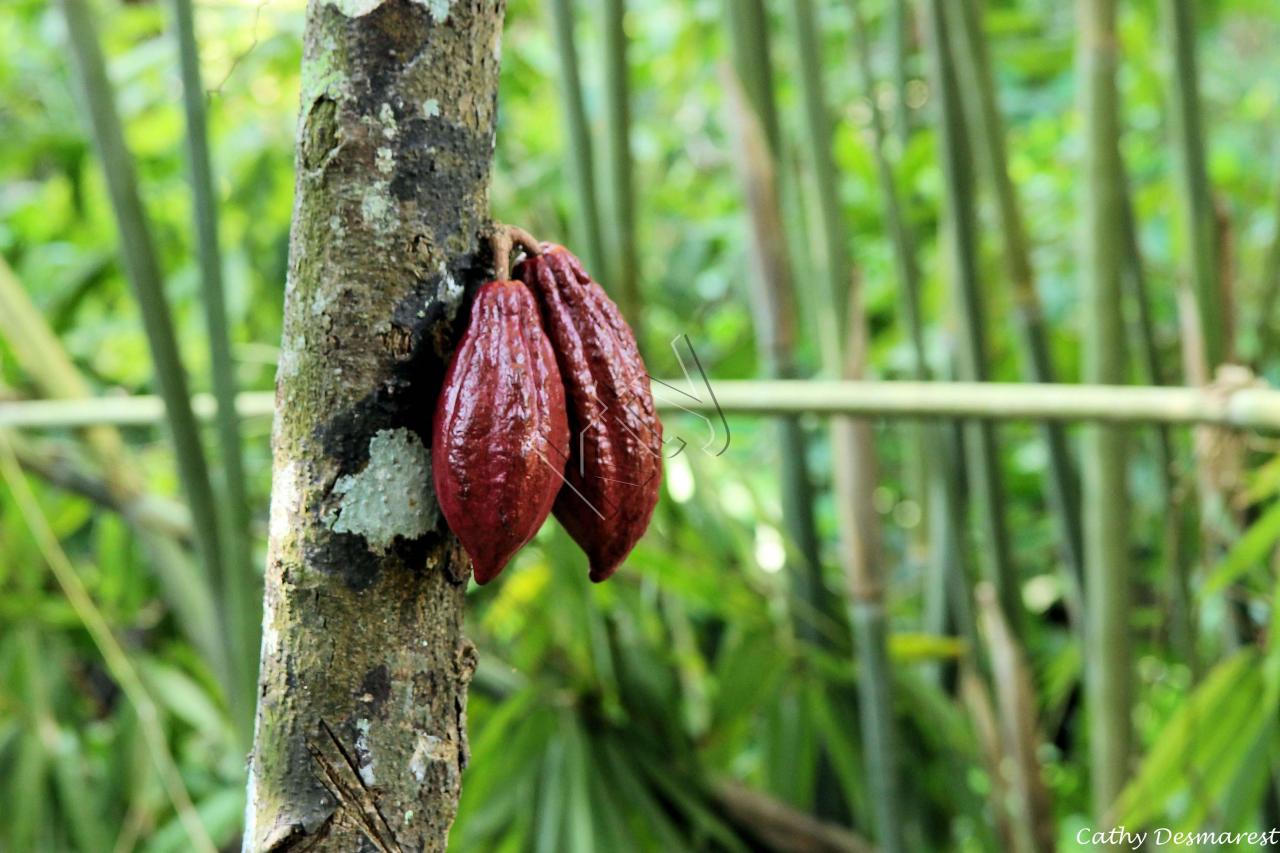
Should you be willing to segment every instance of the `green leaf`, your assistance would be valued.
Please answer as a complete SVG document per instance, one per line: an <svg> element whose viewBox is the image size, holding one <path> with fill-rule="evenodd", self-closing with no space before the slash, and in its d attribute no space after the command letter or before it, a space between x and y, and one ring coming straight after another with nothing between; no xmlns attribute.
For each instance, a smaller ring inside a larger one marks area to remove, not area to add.
<svg viewBox="0 0 1280 853"><path fill-rule="evenodd" d="M809 690L809 708L821 740L854 814L866 815L864 775L860 746L856 735L857 727L851 713L843 713L854 710L838 708L839 703L818 685Z"/></svg>
<svg viewBox="0 0 1280 853"><path fill-rule="evenodd" d="M96 809L100 799L90 783L79 739L71 733L64 731L60 736L58 748L54 763L54 777L58 792L58 802L65 815L65 823L78 848L84 852L111 849L113 837L102 817Z"/></svg>
<svg viewBox="0 0 1280 853"><path fill-rule="evenodd" d="M220 739L234 737L227 717L200 685L187 674L152 657L140 657L134 661L141 677L149 692L162 707L203 735Z"/></svg>
<svg viewBox="0 0 1280 853"><path fill-rule="evenodd" d="M1121 793L1115 809L1118 824L1146 825L1163 814L1175 794L1188 791L1195 800L1215 800L1239 761L1248 759L1241 749L1255 738L1265 714L1275 714L1275 708L1263 702L1264 686L1259 656L1254 650L1245 650L1218 664L1166 723L1135 777Z"/></svg>
<svg viewBox="0 0 1280 853"><path fill-rule="evenodd" d="M1219 592L1240 578L1246 573L1262 564L1280 539L1280 500L1256 520L1234 544L1206 581L1201 595L1209 595Z"/></svg>
<svg viewBox="0 0 1280 853"><path fill-rule="evenodd" d="M196 813L212 839L221 848L225 848L233 839L240 826L245 806L245 788L241 785L231 785L218 790L196 803ZM190 841L180 818L173 816L149 839L144 849L146 853L183 853L190 849Z"/></svg>
<svg viewBox="0 0 1280 853"><path fill-rule="evenodd" d="M896 663L914 663L924 661L953 660L959 659L966 651L966 642L956 637L923 633L895 632L888 636L888 650L891 660Z"/></svg>
<svg viewBox="0 0 1280 853"><path fill-rule="evenodd" d="M566 713L562 726L565 745L564 774L567 778L567 800L565 812L567 849L584 853L593 853L595 848L589 792L590 783L593 770L590 758L584 747L582 733L576 720Z"/></svg>
<svg viewBox="0 0 1280 853"><path fill-rule="evenodd" d="M564 806L565 796L564 776L565 754L565 740L557 735L550 741L546 750L537 806L536 834L534 848L539 853L554 853L566 849L562 842L562 830L565 812Z"/></svg>

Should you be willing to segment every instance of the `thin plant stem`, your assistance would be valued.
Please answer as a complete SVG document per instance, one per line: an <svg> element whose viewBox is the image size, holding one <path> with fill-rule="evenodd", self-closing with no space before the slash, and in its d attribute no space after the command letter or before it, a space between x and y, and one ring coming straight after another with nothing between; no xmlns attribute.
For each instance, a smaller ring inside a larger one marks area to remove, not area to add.
<svg viewBox="0 0 1280 853"><path fill-rule="evenodd" d="M606 109L607 172L610 186L608 216L613 226L609 247L609 286L614 288L624 313L635 330L638 339L642 338L639 291L640 272L637 246L633 176L633 160L630 139L631 115L627 36L625 30L626 0L602 0L602 37L605 105Z"/></svg>
<svg viewBox="0 0 1280 853"><path fill-rule="evenodd" d="M34 623L18 628L16 635L18 656L26 677L21 703L27 705L27 737L37 749L42 749L51 761L51 775L57 783L59 806L63 809L62 818L77 849L89 851L106 850L109 846L108 834L105 824L99 820L89 798L85 797L82 787L86 780L80 770L85 756L80 751L61 748L60 733L51 688L49 658L40 630Z"/></svg>
<svg viewBox="0 0 1280 853"><path fill-rule="evenodd" d="M1016 189L1009 172L1004 129L982 25L982 0L953 0L949 5L948 34L952 37L954 55L964 85L961 90L970 106L968 125L975 150L993 187L1008 276L1013 287L1013 303L1023 355L1023 371L1029 381L1051 384L1059 379L1051 357L1050 337L1037 289L1028 235ZM1049 498L1057 520L1064 559L1069 610L1079 629L1081 584L1083 575L1080 488L1076 464L1071 455L1065 430L1058 424L1042 424L1041 432L1049 457Z"/></svg>
<svg viewBox="0 0 1280 853"><path fill-rule="evenodd" d="M192 0L172 0L183 87L183 102L187 125L186 140L193 195L193 213L197 239L202 294L210 352L214 396L217 401L216 425L225 493L220 521L223 540L222 595L224 599L226 640L238 688L229 691L234 723L245 746L252 740L253 698L257 681L256 661L261 629L261 584L254 570L249 500L244 469L240 424L234 407L238 386L231 350L218 232L218 210L209 149L205 94L200 71Z"/></svg>
<svg viewBox="0 0 1280 853"><path fill-rule="evenodd" d="M870 42L859 0L850 0L853 28L854 66L870 105L873 154L887 229L893 250L898 289L899 310L913 356L913 375L917 381L927 381L931 374L924 340L921 301L922 282L914 233L902 209L896 177L886 151L887 137L883 116L874 96L875 80L870 60ZM963 544L963 525L958 504L957 460L953 458L941 424L918 425L912 442L921 458L927 461L923 502L927 510L929 545L929 564L926 574L926 630L936 634L945 633L948 595L954 575L960 578L959 588L968 590ZM952 613L963 635L974 636L973 626L964 624L964 614L973 612L969 607Z"/></svg>
<svg viewBox="0 0 1280 853"><path fill-rule="evenodd" d="M859 669L860 723L866 758L866 774L880 848L888 853L905 850L902 821L905 810L901 801L897 740L893 710L893 688L888 653L889 621L885 606L886 578L880 516L873 502L878 479L872 423L865 419L839 417L832 420L832 441L835 457L836 496L842 522L842 541L851 620ZM868 332L859 289L856 285L851 293L845 377L856 380L864 376Z"/></svg>
<svg viewBox="0 0 1280 853"><path fill-rule="evenodd" d="M185 505L157 495L146 495L128 502L121 500L113 491L109 482L81 461L75 454L33 442L20 434L10 432L7 436L24 470L40 477L44 482L87 499L101 507L116 513L139 528L184 544L190 543L192 533L189 512Z"/></svg>
<svg viewBox="0 0 1280 853"><path fill-rule="evenodd" d="M1028 383L933 381L713 380L714 397L686 393L684 379L653 380L656 408L663 413L716 413L769 416L786 414L847 415L886 418L968 419L1079 422L1126 424L1210 425L1229 429L1270 433L1280 432L1280 390L1245 385L1212 390L1177 386L1160 387L1123 385L1044 385ZM140 395L69 400L0 401L0 428L35 429L81 428L89 425L146 426L163 422L164 402L156 396ZM268 419L273 415L273 392L242 392L236 405L241 418ZM211 421L215 406L210 396L196 396L191 403L198 416Z"/></svg>
<svg viewBox="0 0 1280 853"><path fill-rule="evenodd" d="M879 845L888 852L904 850L902 815L887 647L888 621L884 607L885 583L878 517L872 498L877 478L874 439L868 420L841 417L832 420L830 431L837 499L841 520L844 572L848 586L850 615L860 669L861 733L867 754L866 773L872 797ZM865 374L866 324L846 239L840 200L838 176L832 151L833 133L821 70L821 43L815 12L811 0L797 0L791 5L799 59L807 145L815 180L826 287L819 317L845 318L842 326L823 326L823 360L828 372L855 379Z"/></svg>
<svg viewBox="0 0 1280 853"><path fill-rule="evenodd" d="M7 339L18 362L43 395L57 399L78 399L92 397L92 390L9 265L0 257L0 333ZM117 431L91 426L85 433L86 443L103 466L109 486L119 496L133 495L142 487L135 468L125 461L126 447Z"/></svg>
<svg viewBox="0 0 1280 853"><path fill-rule="evenodd" d="M959 327L958 352L958 374L966 381L983 382L989 379L984 309L978 281L976 219L967 136L945 16L946 0L928 0L929 50L935 86L939 92L939 145L945 191L949 277ZM992 582L1011 632L1020 637L1022 606L1016 572L1010 556L1006 527L1004 494L1000 476L998 452L994 427L988 422L970 422L964 426L965 457L975 509L979 519L978 550L984 555L986 575Z"/></svg>
<svg viewBox="0 0 1280 853"><path fill-rule="evenodd" d="M1127 540L1126 434L1114 426L1089 426L1083 431L1083 477L1087 623L1085 662L1086 697L1089 714L1093 805L1095 817L1102 821L1127 780L1131 741L1131 645L1129 626L1130 579ZM1084 380L1115 385L1125 382L1121 296L1123 180L1119 151L1120 130L1116 73L1118 59L1115 0L1078 0L1080 111L1083 120L1085 159L1082 184L1081 272L1082 276Z"/></svg>
<svg viewBox="0 0 1280 853"><path fill-rule="evenodd" d="M787 379L796 375L794 288L789 251L784 235L776 166L760 113L749 100L742 66L736 65L734 73L725 75L728 106L737 146L736 161L747 196L751 230L750 235L752 299L755 333L765 375ZM775 421L779 445L780 485L783 523L793 548L791 573L797 598L811 617L797 619L797 634L810 642L820 641L815 616L825 613L819 541L813 509L815 494L808 466L807 438L797 416L783 416ZM766 65L763 73L756 71L754 83L771 80L768 55L758 51L768 46L757 42L735 54L740 57L751 55L754 62ZM729 11L731 32L744 32L735 16L744 10L732 2ZM771 85L756 91L761 103L773 103Z"/></svg>
<svg viewBox="0 0 1280 853"><path fill-rule="evenodd" d="M0 472L66 599L91 637L115 683L119 686L138 717L139 725L166 795L177 813L194 849L213 853L216 849L198 816L164 735L160 714L127 654L116 639L107 621L92 599L61 546L23 475L12 449L4 435L0 432Z"/></svg>
<svg viewBox="0 0 1280 853"><path fill-rule="evenodd" d="M832 151L833 131L822 78L822 46L812 0L796 0L786 4L791 13L793 34L795 38L804 122L802 134L810 165L817 200L818 216L814 225L821 258L820 277L823 288L816 312L822 359L827 374L838 375L843 351L841 318L846 317L851 266L838 189L839 183Z"/></svg>
<svg viewBox="0 0 1280 853"><path fill-rule="evenodd" d="M85 0L62 0L74 62L90 121L92 135L101 160L118 229L123 263L139 306L174 447L179 476L191 510L198 551L211 585L225 594L227 587L218 518L206 463L163 286L162 277L135 176L133 164L127 148L91 12ZM241 680L233 677L227 687L232 709L242 709L252 698L244 696ZM218 608L225 630L227 601Z"/></svg>
<svg viewBox="0 0 1280 853"><path fill-rule="evenodd" d="M1171 608L1170 640L1175 653L1196 672L1195 631L1189 580L1194 554L1188 534L1187 511L1176 477L1173 439L1168 425L1160 424L1155 429L1155 457L1161 504L1164 508L1164 541L1165 561L1168 567L1168 592ZM1168 384L1159 356L1152 306L1127 172L1124 179L1123 219L1124 241L1123 280L1127 285L1134 316L1135 349L1142 368L1143 380L1154 387Z"/></svg>
<svg viewBox="0 0 1280 853"><path fill-rule="evenodd" d="M1167 100L1175 169L1176 199L1184 247L1182 263L1188 286L1180 305L1190 329L1182 337L1186 381L1205 385L1215 380L1220 366L1234 359L1229 281L1220 264L1219 230L1206 166L1206 135L1201 119L1197 64L1195 3L1188 0L1161 0L1160 6L1167 63ZM1196 436L1196 469L1199 493L1200 546L1211 563L1221 559L1236 523L1220 472L1227 467L1210 448L1220 444L1218 434L1203 430ZM1239 645L1250 630L1238 604L1232 604L1222 629L1229 645Z"/></svg>
<svg viewBox="0 0 1280 853"><path fill-rule="evenodd" d="M872 149L884 212L885 222L892 247L896 274L899 282L898 292L900 312L913 359L913 375L918 380L928 380L931 374L924 339L921 301L922 281L914 233L904 213L894 169L886 152L887 135L883 116L875 97L875 80L870 61L871 47L859 0L850 0L853 23L853 42L854 64L862 90L869 101L872 136Z"/></svg>
<svg viewBox="0 0 1280 853"><path fill-rule="evenodd" d="M725 0L725 12L729 22L729 43L734 66L742 89L759 123L769 150L775 161L781 155L781 136L775 99L773 91L774 81L767 13L763 0Z"/></svg>
<svg viewBox="0 0 1280 853"><path fill-rule="evenodd" d="M1260 284L1262 295L1259 302L1256 336L1257 343L1255 363L1264 368L1274 353L1276 342L1276 332L1275 313L1280 300L1280 184L1276 189L1276 204L1272 237L1265 257Z"/></svg>
<svg viewBox="0 0 1280 853"><path fill-rule="evenodd" d="M1029 853L1055 850L1055 834L1051 797L1042 777L1040 756L1042 741L1038 724L1038 704L1034 683L1022 644L1009 631L989 585L981 584L976 594L992 675L991 681L998 723L1001 775L1006 776L1010 786L1003 797L993 798L993 808L1008 811L1009 826L1016 841L1012 849Z"/></svg>
<svg viewBox="0 0 1280 853"><path fill-rule="evenodd" d="M582 255L590 269L604 272L602 241L591 135L587 120L574 31L574 0L552 0L548 4L559 63L560 95L569 145L566 157L576 202L572 225L579 234Z"/></svg>
<svg viewBox="0 0 1280 853"><path fill-rule="evenodd" d="M1195 308L1203 348L1204 376L1210 380L1217 367L1232 357L1226 331L1226 309L1218 276L1216 225L1205 159L1205 136L1200 114L1195 35L1195 3L1191 0L1161 0L1160 6L1168 54L1168 106L1178 189L1176 197L1186 248L1186 270Z"/></svg>
<svg viewBox="0 0 1280 853"><path fill-rule="evenodd" d="M1246 431L1280 433L1280 390L1245 385L1220 391L1179 386L1041 385L1035 383L793 380L713 380L714 398L686 393L684 379L653 380L656 408L663 413L716 413L769 416L786 414L847 415L887 418L965 419L1082 422L1128 424L1208 425ZM164 402L155 396L141 395L70 400L0 401L0 428L35 429L81 428L89 425L148 426L163 422ZM244 419L270 419L273 414L273 392L241 392L236 409ZM191 403L198 416L211 421L215 406L210 396L196 396Z"/></svg>
<svg viewBox="0 0 1280 853"><path fill-rule="evenodd" d="M121 512L140 535L167 605L173 609L186 636L199 648L220 678L230 678L230 664L222 640L212 587L184 551L183 539L192 536L189 514L187 518L186 537L167 535L147 522L152 508L136 465L119 432L108 423L83 423L85 445L103 471L104 498L119 506ZM10 267L0 257L0 332L9 342L19 364L41 392L61 404L71 406L95 405L91 388Z"/></svg>
<svg viewBox="0 0 1280 853"><path fill-rule="evenodd" d="M889 26L891 38L893 65L893 82L895 94L894 127L900 150L905 151L910 139L912 128L912 118L907 96L909 77L908 66L911 48L911 0L890 0L889 11ZM868 96L874 100L874 91L868 90Z"/></svg>

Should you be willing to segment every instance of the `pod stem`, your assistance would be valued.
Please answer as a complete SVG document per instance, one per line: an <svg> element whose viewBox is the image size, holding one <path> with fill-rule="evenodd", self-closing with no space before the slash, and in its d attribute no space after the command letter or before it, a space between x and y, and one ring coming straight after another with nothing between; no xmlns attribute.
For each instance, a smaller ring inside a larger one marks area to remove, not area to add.
<svg viewBox="0 0 1280 853"><path fill-rule="evenodd" d="M527 231L517 226L498 223L494 223L490 239L494 263L496 280L506 280L510 278L511 267L510 262L513 248L519 247L532 256L541 255L541 246L537 239Z"/></svg>

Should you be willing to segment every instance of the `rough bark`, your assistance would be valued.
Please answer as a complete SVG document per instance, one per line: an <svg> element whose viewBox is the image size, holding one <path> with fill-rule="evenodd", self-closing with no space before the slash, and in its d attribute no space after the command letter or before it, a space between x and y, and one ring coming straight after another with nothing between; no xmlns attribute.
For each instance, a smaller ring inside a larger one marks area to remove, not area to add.
<svg viewBox="0 0 1280 853"><path fill-rule="evenodd" d="M491 261L480 241L486 226L504 0L310 0L307 13L297 154L297 186L273 436L274 467L258 712L246 818L245 850L444 850L467 757L466 692L477 657L461 632L468 565L440 518L430 484L430 418L447 356L455 340L465 294L483 278Z"/></svg>

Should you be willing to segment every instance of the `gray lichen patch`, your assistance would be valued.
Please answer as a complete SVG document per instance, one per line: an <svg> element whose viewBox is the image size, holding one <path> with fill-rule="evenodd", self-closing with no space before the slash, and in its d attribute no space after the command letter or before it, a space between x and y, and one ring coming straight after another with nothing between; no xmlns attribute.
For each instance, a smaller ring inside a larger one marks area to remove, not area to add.
<svg viewBox="0 0 1280 853"><path fill-rule="evenodd" d="M361 17L368 14L382 5L386 0L327 0L328 4L349 18ZM454 0L412 0L427 9L435 23L442 23L447 19Z"/></svg>
<svg viewBox="0 0 1280 853"><path fill-rule="evenodd" d="M355 743L355 751L361 779L368 786L376 785L375 768L375 761L371 753L369 744L370 720L361 718L356 721L357 736Z"/></svg>
<svg viewBox="0 0 1280 853"><path fill-rule="evenodd" d="M383 174L389 174L393 172L395 168L395 159L393 150L388 147L379 147L376 152L376 157L375 164L378 171Z"/></svg>
<svg viewBox="0 0 1280 853"><path fill-rule="evenodd" d="M348 17L360 17L366 15L382 4L383 0L328 0L328 4L343 14Z"/></svg>
<svg viewBox="0 0 1280 853"><path fill-rule="evenodd" d="M415 779L420 783L424 782L430 765L434 763L446 763L457 762L457 752L455 748L441 738L424 732L418 732L414 749L410 759L409 768Z"/></svg>
<svg viewBox="0 0 1280 853"><path fill-rule="evenodd" d="M454 0L418 0L427 9L433 20L437 24L445 22L448 18Z"/></svg>
<svg viewBox="0 0 1280 853"><path fill-rule="evenodd" d="M340 477L333 487L333 495L341 499L337 511L327 519L330 529L338 533L354 533L364 537L370 549L384 554L397 536L409 541L420 537L433 528L438 521L438 509L430 484L430 454L417 434L405 428L378 431L369 443L369 460L365 468L357 474Z"/></svg>
<svg viewBox="0 0 1280 853"><path fill-rule="evenodd" d="M286 334L282 341L277 368L277 383L294 376L298 372L301 359L306 347L306 337L302 334L290 336Z"/></svg>
<svg viewBox="0 0 1280 853"><path fill-rule="evenodd" d="M456 316L464 294L464 288L442 264L440 270L440 276L437 287L436 299L443 304L448 319L451 323Z"/></svg>
<svg viewBox="0 0 1280 853"><path fill-rule="evenodd" d="M390 183L385 180L375 180L367 186L361 198L361 215L365 222L375 230L383 232L392 230L398 223L397 208L390 195Z"/></svg>

